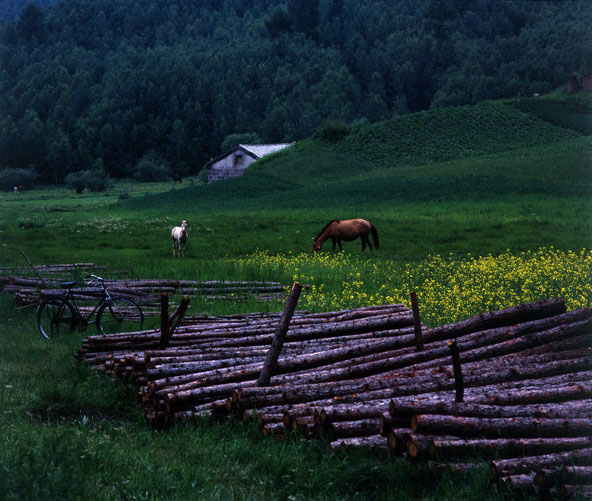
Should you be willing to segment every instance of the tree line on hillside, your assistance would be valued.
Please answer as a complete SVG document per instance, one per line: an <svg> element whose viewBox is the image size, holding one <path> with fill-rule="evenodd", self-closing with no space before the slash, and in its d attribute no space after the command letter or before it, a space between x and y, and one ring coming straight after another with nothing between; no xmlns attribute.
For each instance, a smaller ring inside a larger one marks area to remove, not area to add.
<svg viewBox="0 0 592 501"><path fill-rule="evenodd" d="M0 20L13 20L17 19L28 3L35 3L35 5L41 8L47 7L56 3L61 0L0 0Z"/></svg>
<svg viewBox="0 0 592 501"><path fill-rule="evenodd" d="M425 109L474 103L487 99L548 92L562 86L573 72L585 73L592 62L592 46L588 43L592 18L592 4L586 1L457 0L444 2L436 0L289 0L271 3L265 0L174 0L64 0L46 9L28 3L16 21L0 23L0 178L26 174L42 183L59 183L81 170L114 177L156 178L197 172L209 158L218 155L226 136L248 134L265 142L293 141L310 135L327 118L364 123Z"/></svg>

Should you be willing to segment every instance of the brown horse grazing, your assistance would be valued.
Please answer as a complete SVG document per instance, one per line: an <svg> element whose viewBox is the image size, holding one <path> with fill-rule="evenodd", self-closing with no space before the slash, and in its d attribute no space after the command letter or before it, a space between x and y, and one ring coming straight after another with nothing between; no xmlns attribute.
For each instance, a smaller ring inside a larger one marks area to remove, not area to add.
<svg viewBox="0 0 592 501"><path fill-rule="evenodd" d="M372 251L373 247L368 236L371 232L374 243L374 248L379 249L379 243L378 234L375 226L370 222L363 219L353 219L351 220L332 220L325 226L313 241L313 252L318 252L321 248L323 244L328 238L332 238L333 251L338 244L340 252L342 249L341 241L353 241L360 236L362 243L362 250L365 250L367 244Z"/></svg>

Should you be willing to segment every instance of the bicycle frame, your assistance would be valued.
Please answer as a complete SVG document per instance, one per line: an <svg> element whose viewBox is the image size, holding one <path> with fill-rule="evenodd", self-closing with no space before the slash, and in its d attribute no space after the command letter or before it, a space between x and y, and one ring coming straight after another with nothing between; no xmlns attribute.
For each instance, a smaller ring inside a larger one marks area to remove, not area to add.
<svg viewBox="0 0 592 501"><path fill-rule="evenodd" d="M37 323L42 335L48 339L58 332L61 325L67 325L70 331L76 328L80 331L87 329L89 323L94 323L98 332L102 334L122 332L124 328L131 330L141 330L144 318L141 308L132 300L111 295L105 286L103 279L94 275L90 275L84 278L92 278L85 284L90 285L98 284L100 291L98 301L89 313L82 313L81 308L75 296L76 292L72 290L77 282L63 282L62 287L67 290L63 293L54 295L41 301L37 311ZM97 297L91 293L89 299ZM88 298L82 297L86 304ZM94 321L89 320L94 316ZM83 292L82 296L87 296Z"/></svg>
<svg viewBox="0 0 592 501"><path fill-rule="evenodd" d="M103 296L88 315L83 315L80 310L80 308L75 300L73 291L69 288L66 294L59 297L73 306L78 320L82 319L88 324L90 319L105 303L112 304L112 297L105 286L102 278L94 275L89 275L93 279L89 281L89 285L93 282L99 282Z"/></svg>

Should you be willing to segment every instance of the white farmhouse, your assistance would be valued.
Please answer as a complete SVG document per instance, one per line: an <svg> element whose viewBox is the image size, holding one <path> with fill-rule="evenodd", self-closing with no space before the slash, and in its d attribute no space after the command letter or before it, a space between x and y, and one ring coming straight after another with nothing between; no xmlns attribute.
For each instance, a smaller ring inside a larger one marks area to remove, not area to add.
<svg viewBox="0 0 592 501"><path fill-rule="evenodd" d="M266 155L282 150L292 145L294 143L278 143L276 144L266 144L254 145L240 144L235 150L226 153L210 160L205 166L208 171L208 183L218 180L241 176L247 166Z"/></svg>

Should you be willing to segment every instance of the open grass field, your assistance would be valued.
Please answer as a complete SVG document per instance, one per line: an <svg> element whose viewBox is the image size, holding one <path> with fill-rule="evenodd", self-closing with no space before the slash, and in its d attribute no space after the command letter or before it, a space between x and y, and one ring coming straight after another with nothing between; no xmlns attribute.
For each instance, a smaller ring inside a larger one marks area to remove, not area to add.
<svg viewBox="0 0 592 501"><path fill-rule="evenodd" d="M317 311L408 300L410 290L417 290L424 322L431 325L455 321L483 311L561 294L571 308L590 306L592 299L592 141L582 117L589 119L589 98L548 97L526 102L495 103L416 114L364 127L334 145L309 139L252 167L243 178L207 185L197 182L146 184L118 183L109 193L81 194L54 188L0 194L0 261L4 266L25 264L19 251L24 251L34 264L93 262L117 270L129 270L134 277L216 280L278 280L288 284L296 278L312 286L298 306ZM0 295L0 348L0 497L8 499L156 499L496 499L485 470L472 476L435 478L421 465L362 452L348 455L330 453L324 444L292 439L282 443L263 438L253 426L222 427L211 424L177 426L167 431L153 431L144 423L133 389L92 374L72 357L86 332L49 342L37 333L32 309L14 311L14 297ZM313 238L330 218L369 218L380 233L380 250L362 253L360 242L345 243L343 254L332 254L329 242L318 256L310 252ZM192 298L191 311L218 314L281 310L282 304ZM188 258L173 259L169 229L184 219L189 222Z"/></svg>

